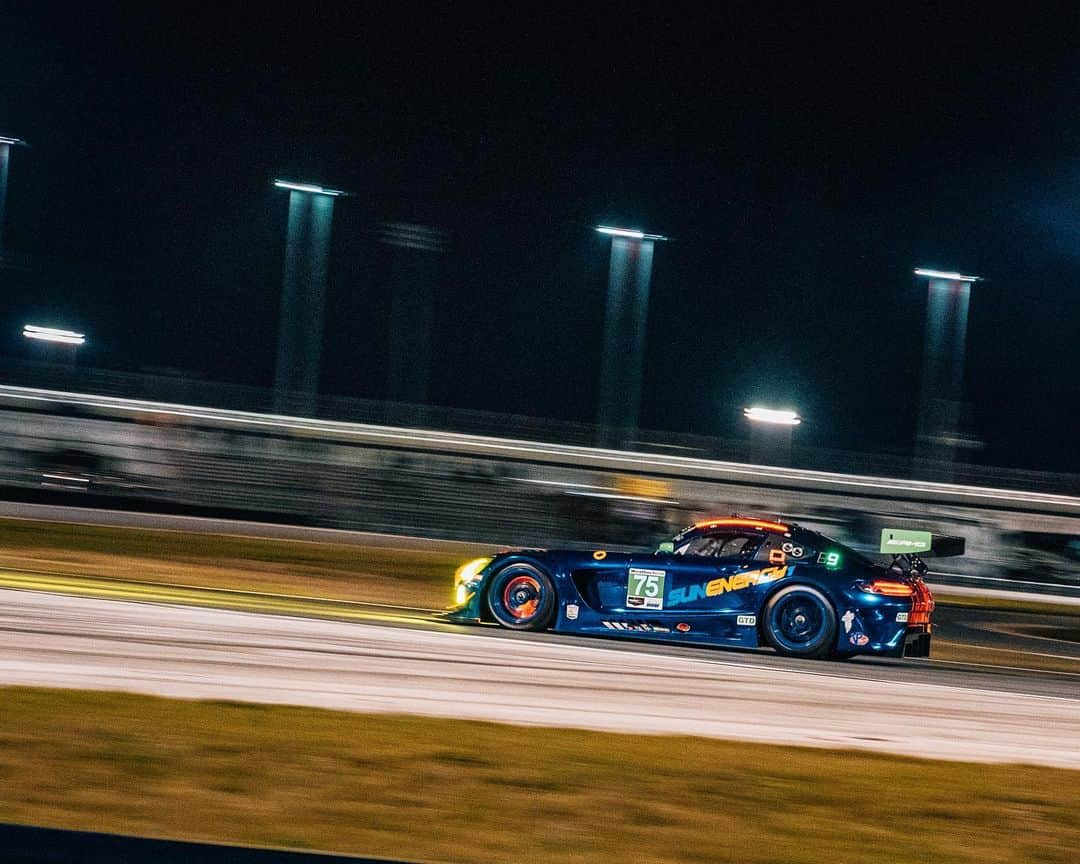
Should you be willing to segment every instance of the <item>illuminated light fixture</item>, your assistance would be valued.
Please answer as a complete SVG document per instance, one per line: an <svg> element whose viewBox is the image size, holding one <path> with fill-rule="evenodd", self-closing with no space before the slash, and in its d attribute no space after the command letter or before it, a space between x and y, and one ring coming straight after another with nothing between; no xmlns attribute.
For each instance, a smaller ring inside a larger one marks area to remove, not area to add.
<svg viewBox="0 0 1080 864"><path fill-rule="evenodd" d="M755 528L783 533L789 533L790 526L781 523L764 520L741 518L723 518L703 521L695 523L694 527L698 529L718 527L732 527Z"/></svg>
<svg viewBox="0 0 1080 864"><path fill-rule="evenodd" d="M332 189L313 184L309 184L279 179L275 179L273 182L274 187L296 191L305 192L313 194L335 197L345 196L350 194L342 190Z"/></svg>
<svg viewBox="0 0 1080 864"><path fill-rule="evenodd" d="M455 583L459 585L469 584L476 582L481 572L493 559L490 557L483 557L472 560L458 568L455 574Z"/></svg>
<svg viewBox="0 0 1080 864"><path fill-rule="evenodd" d="M12 137L0 136L0 145L23 146L28 146L26 141Z"/></svg>
<svg viewBox="0 0 1080 864"><path fill-rule="evenodd" d="M959 273L942 271L925 268L916 268L914 271L915 275L929 278L971 283L982 281L981 277L965 275Z"/></svg>
<svg viewBox="0 0 1080 864"><path fill-rule="evenodd" d="M783 409L774 409L757 406L743 408L743 414L749 421L790 426L799 425L802 421L801 417L795 411Z"/></svg>
<svg viewBox="0 0 1080 864"><path fill-rule="evenodd" d="M594 229L599 233L611 236L642 240L654 240L663 241L669 239L663 235L649 234L636 229L630 229L605 226L598 226Z"/></svg>
<svg viewBox="0 0 1080 864"><path fill-rule="evenodd" d="M911 584L888 580L874 580L868 584L862 584L861 587L865 592L894 597L911 597L915 592L915 588Z"/></svg>
<svg viewBox="0 0 1080 864"><path fill-rule="evenodd" d="M23 328L22 335L27 338L49 342L76 345L83 345L85 341L85 334L63 329L27 324Z"/></svg>

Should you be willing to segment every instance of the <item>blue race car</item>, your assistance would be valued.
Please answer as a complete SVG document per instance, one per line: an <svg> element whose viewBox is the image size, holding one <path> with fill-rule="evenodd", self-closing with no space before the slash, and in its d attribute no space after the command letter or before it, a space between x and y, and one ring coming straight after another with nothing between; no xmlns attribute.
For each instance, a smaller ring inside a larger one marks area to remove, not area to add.
<svg viewBox="0 0 1080 864"><path fill-rule="evenodd" d="M689 527L651 553L613 553L601 549L590 551L519 550L470 561L455 573L455 603L446 616L453 621L494 623L513 630L539 630L745 647L769 646L786 655L819 658L847 658L858 654L929 657L934 601L924 579L926 568L919 554L962 555L964 539L935 536L927 532L884 529L881 552L894 554L887 567L817 532L792 524L749 518L714 518Z"/></svg>

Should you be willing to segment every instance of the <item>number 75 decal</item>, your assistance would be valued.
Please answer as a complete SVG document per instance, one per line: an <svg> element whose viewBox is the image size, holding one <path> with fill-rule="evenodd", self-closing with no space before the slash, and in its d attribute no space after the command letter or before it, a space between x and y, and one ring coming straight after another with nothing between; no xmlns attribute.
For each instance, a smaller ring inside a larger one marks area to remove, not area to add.
<svg viewBox="0 0 1080 864"><path fill-rule="evenodd" d="M666 577L666 571L648 569L630 568L628 572L628 583L626 603L627 607L657 610L663 609L664 592Z"/></svg>

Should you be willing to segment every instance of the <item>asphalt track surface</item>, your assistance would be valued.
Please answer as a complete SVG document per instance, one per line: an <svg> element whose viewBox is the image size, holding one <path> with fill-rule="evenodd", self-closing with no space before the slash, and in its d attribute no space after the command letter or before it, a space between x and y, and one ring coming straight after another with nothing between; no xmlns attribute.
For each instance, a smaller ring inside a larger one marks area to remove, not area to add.
<svg viewBox="0 0 1080 864"><path fill-rule="evenodd" d="M433 620L428 610L341 603L334 619L293 616L285 605L273 615L154 602L94 598L63 593L0 589L0 684L132 691L179 698L223 699L645 733L687 734L774 743L873 750L925 757L994 762L1005 761L1080 768L1080 671L1057 673L933 661L862 660L841 664L791 660L765 652L732 651L542 634L522 634Z"/></svg>

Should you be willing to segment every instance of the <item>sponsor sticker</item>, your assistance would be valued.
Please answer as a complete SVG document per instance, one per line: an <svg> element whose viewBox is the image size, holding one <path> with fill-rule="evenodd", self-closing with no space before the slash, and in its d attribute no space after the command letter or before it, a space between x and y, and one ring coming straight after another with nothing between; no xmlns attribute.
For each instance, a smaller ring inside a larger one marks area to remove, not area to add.
<svg viewBox="0 0 1080 864"><path fill-rule="evenodd" d="M640 568L630 568L628 572L628 583L626 604L630 607L658 610L663 609L664 592L666 577L666 571Z"/></svg>
<svg viewBox="0 0 1080 864"><path fill-rule="evenodd" d="M566 609L566 616L568 620L577 620L579 613L579 606L575 604L567 604Z"/></svg>
<svg viewBox="0 0 1080 864"><path fill-rule="evenodd" d="M593 554L594 560L600 561L604 560L607 556L607 552L604 550L596 550Z"/></svg>
<svg viewBox="0 0 1080 864"><path fill-rule="evenodd" d="M818 555L816 563L823 564L828 568L833 569L840 567L840 556L838 552L833 551L829 552L823 552Z"/></svg>
<svg viewBox="0 0 1080 864"><path fill-rule="evenodd" d="M783 566L773 566L762 569L740 573L711 580L705 583L673 588L668 601L670 606L674 606L697 601L735 591L740 591L753 586L767 584L778 580L787 575L788 568Z"/></svg>
<svg viewBox="0 0 1080 864"><path fill-rule="evenodd" d="M660 625L652 624L644 622L602 621L603 626L608 629L629 632L670 633L670 628Z"/></svg>
<svg viewBox="0 0 1080 864"><path fill-rule="evenodd" d="M756 626L756 615L739 615L737 618L737 626Z"/></svg>
<svg viewBox="0 0 1080 864"><path fill-rule="evenodd" d="M892 554L915 553L930 551L932 547L932 532L894 529L882 529L880 550L882 554L894 553Z"/></svg>
<svg viewBox="0 0 1080 864"><path fill-rule="evenodd" d="M895 620L898 623L907 623L909 619L909 612L897 612Z"/></svg>
<svg viewBox="0 0 1080 864"><path fill-rule="evenodd" d="M844 614L841 619L844 626L844 633L850 633L855 616L854 612L851 610L847 610Z"/></svg>
<svg viewBox="0 0 1080 864"><path fill-rule="evenodd" d="M801 558L805 553L804 547L788 542L784 542L781 547L782 551L794 558Z"/></svg>
<svg viewBox="0 0 1080 864"><path fill-rule="evenodd" d="M691 625L685 622L681 622L676 625L676 630L681 633L685 633L691 631Z"/></svg>
<svg viewBox="0 0 1080 864"><path fill-rule="evenodd" d="M863 633L853 633L849 638L850 644L858 646L866 646L869 642L869 637Z"/></svg>

